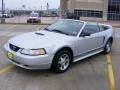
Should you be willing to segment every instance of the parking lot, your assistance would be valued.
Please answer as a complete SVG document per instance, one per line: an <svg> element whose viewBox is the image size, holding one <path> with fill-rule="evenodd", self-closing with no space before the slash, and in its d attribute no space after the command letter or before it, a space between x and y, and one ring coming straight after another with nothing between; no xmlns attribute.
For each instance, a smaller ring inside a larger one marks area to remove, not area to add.
<svg viewBox="0 0 120 90"><path fill-rule="evenodd" d="M27 20L29 16L25 15L21 16L16 16L9 18L5 18L5 23L27 23ZM50 24L56 21L59 17L41 17L41 23L44 24Z"/></svg>
<svg viewBox="0 0 120 90"><path fill-rule="evenodd" d="M34 71L30 70L26 70L13 65L7 61L7 59L3 51L3 46L9 38L20 34L37 30L46 27L46 25L12 25L6 24L8 25L2 24L0 24L0 90L109 90L110 87L109 82L108 68L107 67L108 65L106 55L102 54L98 54L96 55L81 61L74 64L73 65L68 71L62 74L56 74L52 72L49 70L36 70ZM116 33L116 37L111 54L110 53L111 56L114 73L116 82L117 90L120 90L120 66L119 68L120 62L119 60L120 56L120 29L118 28L114 28Z"/></svg>

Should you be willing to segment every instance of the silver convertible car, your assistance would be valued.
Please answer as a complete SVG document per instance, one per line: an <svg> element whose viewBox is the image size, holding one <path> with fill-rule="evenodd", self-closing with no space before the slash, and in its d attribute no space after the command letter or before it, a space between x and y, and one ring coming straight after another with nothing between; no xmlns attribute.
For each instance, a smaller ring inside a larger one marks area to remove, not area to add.
<svg viewBox="0 0 120 90"><path fill-rule="evenodd" d="M53 24L47 27L43 30L37 31L32 32L17 36L16 36L12 38L4 45L5 53L7 56L9 61L14 64L20 67L27 69L52 69L54 72L61 73L65 72L72 64L73 63L99 53L101 52L105 53L109 53L111 50L112 45L114 40L114 32L112 26L108 25L101 24L95 23L88 23L83 21L75 20L64 19L60 19Z"/></svg>

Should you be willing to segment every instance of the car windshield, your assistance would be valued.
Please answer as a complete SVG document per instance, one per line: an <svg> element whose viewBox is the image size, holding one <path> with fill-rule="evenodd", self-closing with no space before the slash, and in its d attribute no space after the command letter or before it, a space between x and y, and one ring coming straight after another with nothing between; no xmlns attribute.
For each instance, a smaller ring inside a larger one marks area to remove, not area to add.
<svg viewBox="0 0 120 90"><path fill-rule="evenodd" d="M33 13L29 16L34 17L38 17L40 16L36 13Z"/></svg>
<svg viewBox="0 0 120 90"><path fill-rule="evenodd" d="M53 24L49 26L46 28L44 29L46 30L55 32L68 35L76 36L78 34L84 23L79 21L71 20L66 20L60 19L62 20L59 20Z"/></svg>

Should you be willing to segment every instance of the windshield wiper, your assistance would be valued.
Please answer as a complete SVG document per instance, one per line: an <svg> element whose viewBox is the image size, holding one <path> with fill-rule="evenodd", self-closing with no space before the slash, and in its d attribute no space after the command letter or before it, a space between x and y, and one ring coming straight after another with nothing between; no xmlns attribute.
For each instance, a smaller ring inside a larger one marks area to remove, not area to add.
<svg viewBox="0 0 120 90"><path fill-rule="evenodd" d="M52 32L52 30L50 30L47 28L44 29L44 30Z"/></svg>
<svg viewBox="0 0 120 90"><path fill-rule="evenodd" d="M68 35L70 35L62 31L54 29L53 31L52 29L52 31L63 34Z"/></svg>

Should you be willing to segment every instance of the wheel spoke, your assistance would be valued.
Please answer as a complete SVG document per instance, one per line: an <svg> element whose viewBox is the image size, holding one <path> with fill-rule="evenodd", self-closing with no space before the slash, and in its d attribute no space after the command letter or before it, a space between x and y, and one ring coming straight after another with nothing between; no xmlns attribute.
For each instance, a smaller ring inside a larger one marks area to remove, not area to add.
<svg viewBox="0 0 120 90"><path fill-rule="evenodd" d="M61 56L58 63L58 67L62 70L64 70L68 68L69 64L69 56L66 54L65 54Z"/></svg>
<svg viewBox="0 0 120 90"><path fill-rule="evenodd" d="M109 42L106 46L107 53L108 52L112 51L111 50L111 44Z"/></svg>
<svg viewBox="0 0 120 90"><path fill-rule="evenodd" d="M66 69L65 68L64 64L63 66L62 64L62 70Z"/></svg>

